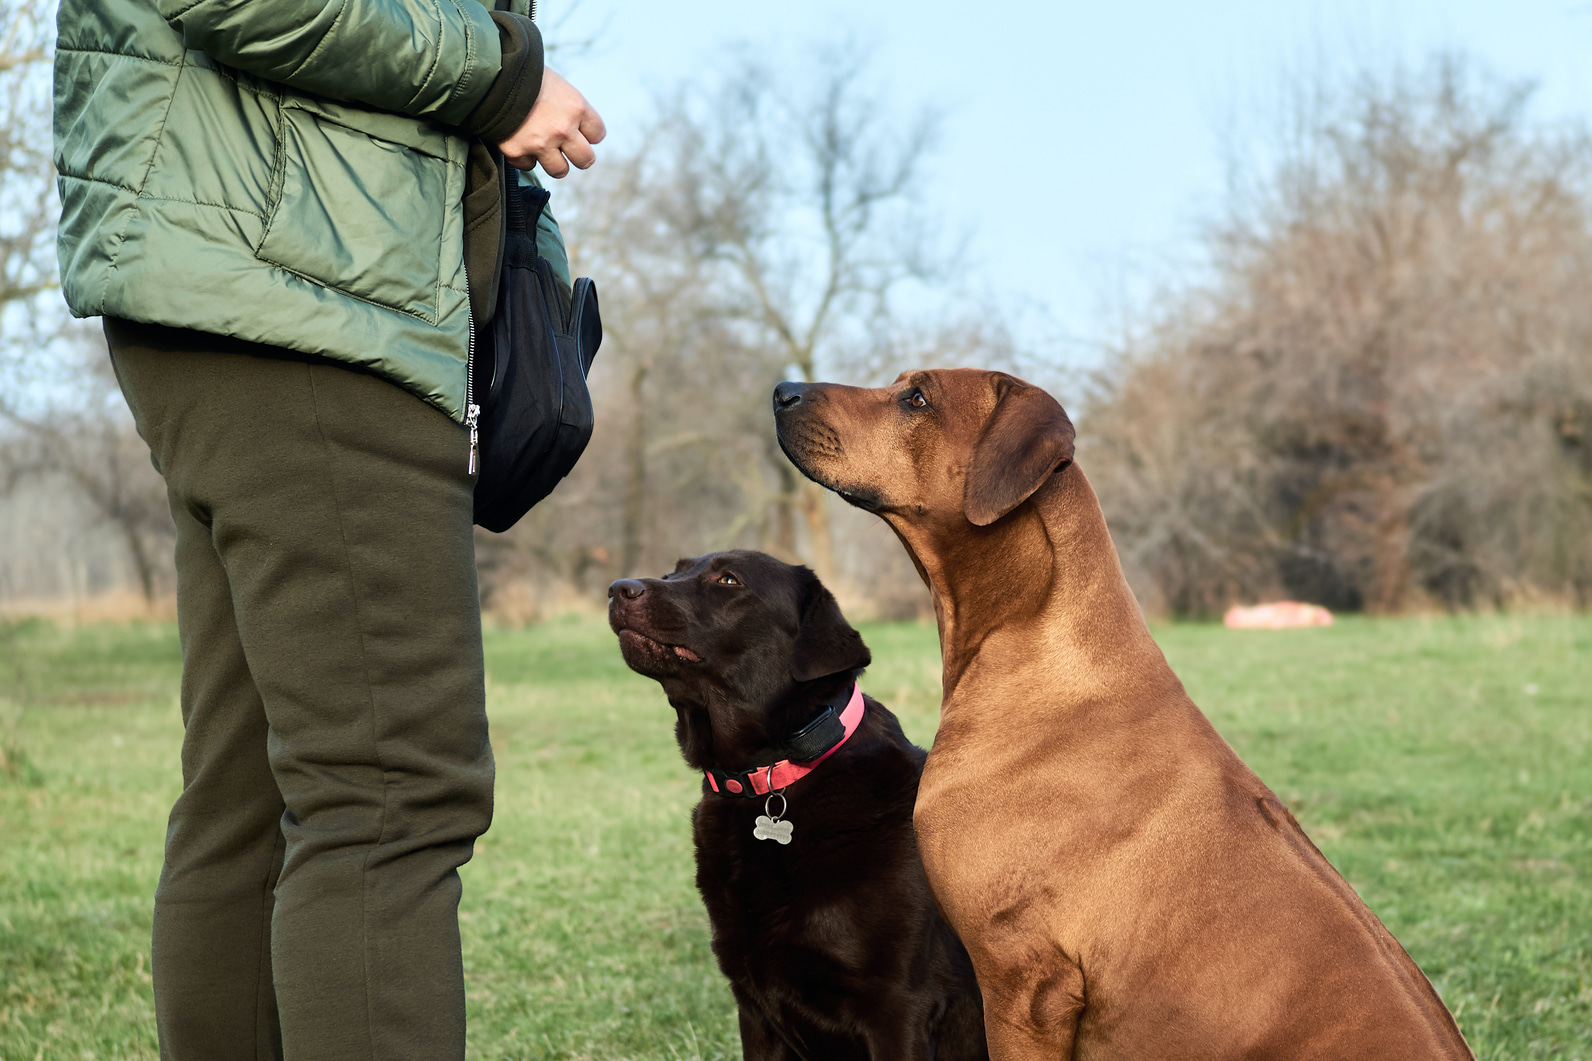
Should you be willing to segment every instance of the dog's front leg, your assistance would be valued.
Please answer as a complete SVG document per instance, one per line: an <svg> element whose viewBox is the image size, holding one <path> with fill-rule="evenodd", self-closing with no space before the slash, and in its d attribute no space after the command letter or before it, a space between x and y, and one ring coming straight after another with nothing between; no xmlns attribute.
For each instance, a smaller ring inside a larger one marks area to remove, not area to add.
<svg viewBox="0 0 1592 1061"><path fill-rule="evenodd" d="M801 1061L801 1057L785 1040L754 1005L741 1000L738 1005L739 1027L744 1061Z"/></svg>

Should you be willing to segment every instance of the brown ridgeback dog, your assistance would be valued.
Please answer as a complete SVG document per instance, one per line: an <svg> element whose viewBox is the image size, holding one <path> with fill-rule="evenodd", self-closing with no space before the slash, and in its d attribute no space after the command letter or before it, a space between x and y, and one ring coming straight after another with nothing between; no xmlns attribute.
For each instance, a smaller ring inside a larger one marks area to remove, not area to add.
<svg viewBox="0 0 1592 1061"><path fill-rule="evenodd" d="M983 993L991 1058L1420 1059L1472 1057L1451 1016L1414 962L1193 704L1149 633L1124 577L1095 494L1073 459L1074 426L1050 394L1003 373L958 369L906 373L882 389L782 382L773 394L780 445L805 475L884 519L899 536L931 591L943 648L942 721L923 775L914 818L934 897L970 952Z"/></svg>

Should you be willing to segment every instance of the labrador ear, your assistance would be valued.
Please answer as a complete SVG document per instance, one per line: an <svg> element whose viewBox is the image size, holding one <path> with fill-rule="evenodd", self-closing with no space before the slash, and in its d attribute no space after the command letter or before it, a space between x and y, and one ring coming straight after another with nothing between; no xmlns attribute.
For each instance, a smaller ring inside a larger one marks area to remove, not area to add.
<svg viewBox="0 0 1592 1061"><path fill-rule="evenodd" d="M971 455L966 474L964 509L969 521L978 526L987 526L1007 514L1033 494L1053 472L1073 461L1075 429L1059 403L1048 393L1013 377L1001 375L995 384L997 403Z"/></svg>
<svg viewBox="0 0 1592 1061"><path fill-rule="evenodd" d="M860 635L844 618L834 597L810 572L803 569L809 581L809 592L792 653L791 674L796 681L808 681L838 673L857 670L870 665L871 655Z"/></svg>

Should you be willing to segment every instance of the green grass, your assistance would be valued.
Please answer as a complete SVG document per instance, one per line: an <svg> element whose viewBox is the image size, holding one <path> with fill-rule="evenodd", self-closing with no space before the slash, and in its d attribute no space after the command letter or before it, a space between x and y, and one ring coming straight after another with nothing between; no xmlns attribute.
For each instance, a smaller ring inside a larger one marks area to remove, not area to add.
<svg viewBox="0 0 1592 1061"><path fill-rule="evenodd" d="M1592 617L1506 617L1344 621L1327 630L1239 633L1201 624L1160 627L1156 633L1193 696L1429 973L1482 1059L1550 1058L1592 1060ZM470 987L471 1056L486 1059L739 1057L732 1002L709 954L706 921L693 887L688 815L698 784L678 759L669 711L655 684L626 671L600 619L574 618L488 634L489 705L499 772L496 822L468 867L462 916ZM0 1060L156 1057L145 953L166 809L178 790L178 653L174 629L164 625L55 626L37 622L0 627ZM864 686L899 712L914 740L931 741L938 700L938 663L933 628L896 624L864 628L877 661Z"/></svg>

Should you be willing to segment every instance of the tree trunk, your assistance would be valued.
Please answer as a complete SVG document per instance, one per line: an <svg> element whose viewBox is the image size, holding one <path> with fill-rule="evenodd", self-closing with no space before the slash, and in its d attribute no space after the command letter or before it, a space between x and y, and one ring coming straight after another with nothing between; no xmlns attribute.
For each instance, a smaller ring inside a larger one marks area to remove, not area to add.
<svg viewBox="0 0 1592 1061"><path fill-rule="evenodd" d="M648 426L644 396L644 384L648 370L645 364L635 366L630 381L629 431L624 453L626 476L621 509L621 540L620 573L623 577L633 576L639 569L642 559L647 474L646 447Z"/></svg>
<svg viewBox="0 0 1592 1061"><path fill-rule="evenodd" d="M836 573L834 568L832 542L826 500L827 491L816 483L805 481L799 485L799 501L807 532L807 541L810 564L821 580L832 581Z"/></svg>
<svg viewBox="0 0 1592 1061"><path fill-rule="evenodd" d="M1397 614L1407 603L1410 578L1410 526L1408 506L1404 502L1404 492L1395 481L1380 486L1377 501L1378 517L1373 548L1373 569L1367 610L1374 614Z"/></svg>
<svg viewBox="0 0 1592 1061"><path fill-rule="evenodd" d="M148 548L134 521L129 518L115 519L126 541L145 603L152 608L156 598L154 566L148 552Z"/></svg>
<svg viewBox="0 0 1592 1061"><path fill-rule="evenodd" d="M762 549L788 562L796 562L799 558L796 545L795 498L800 485L795 469L774 444L770 458L781 488L769 503L762 538Z"/></svg>

